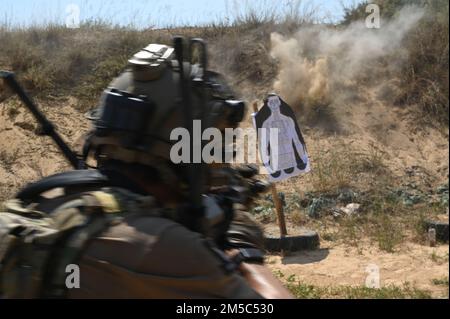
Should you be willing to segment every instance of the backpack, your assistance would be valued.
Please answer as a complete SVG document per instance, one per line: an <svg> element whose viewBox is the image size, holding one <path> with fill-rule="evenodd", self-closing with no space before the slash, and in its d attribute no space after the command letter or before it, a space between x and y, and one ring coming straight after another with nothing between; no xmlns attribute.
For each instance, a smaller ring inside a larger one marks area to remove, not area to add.
<svg viewBox="0 0 450 319"><path fill-rule="evenodd" d="M98 171L85 170L54 175L31 185L20 192L16 198L5 202L0 211L0 298L64 298L67 293L66 278L68 265L76 264L90 241L113 224L121 221L126 214L146 211L153 206L153 199L149 196L138 195L120 187L106 187L107 182ZM40 194L55 188L63 188L65 195L55 198L45 200ZM57 202L52 209L43 209L45 204ZM87 191L79 191L84 188L91 188ZM78 191L70 192L75 186Z"/></svg>

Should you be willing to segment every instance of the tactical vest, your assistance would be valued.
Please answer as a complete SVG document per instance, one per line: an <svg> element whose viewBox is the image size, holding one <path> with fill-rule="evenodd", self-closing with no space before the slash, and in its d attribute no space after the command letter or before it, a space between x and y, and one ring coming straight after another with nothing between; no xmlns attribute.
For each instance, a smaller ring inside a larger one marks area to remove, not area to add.
<svg viewBox="0 0 450 319"><path fill-rule="evenodd" d="M67 265L76 264L90 240L112 225L121 221L126 214L148 213L153 212L155 216L161 214L154 204L153 197L139 195L118 187L97 187L98 190L82 191L46 200L40 194L57 186L64 189L76 186L99 186L105 183L95 171L78 171L55 175L37 183L33 184L18 194L18 198L5 202L0 212L0 298L62 298L66 296ZM60 201L56 206L50 209L45 209L45 202L50 203Z"/></svg>

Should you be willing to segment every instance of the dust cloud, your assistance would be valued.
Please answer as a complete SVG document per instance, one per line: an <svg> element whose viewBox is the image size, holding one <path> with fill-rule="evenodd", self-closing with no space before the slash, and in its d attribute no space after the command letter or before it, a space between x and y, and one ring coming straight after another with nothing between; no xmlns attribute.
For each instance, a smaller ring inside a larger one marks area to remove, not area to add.
<svg viewBox="0 0 450 319"><path fill-rule="evenodd" d="M344 92L336 89L336 84L351 83L361 73L374 72L374 76L381 76L373 70L373 62L381 58L388 58L388 64L393 67L400 65L407 56L397 53L401 52L402 41L410 30L417 24L424 14L423 9L410 6L403 8L396 17L388 21L381 20L380 29L371 29L367 28L364 21L355 22L345 27L341 27L318 25L303 27L289 38L278 33L271 33L271 56L278 61L279 67L278 74L273 86L274 91L279 94L294 107L302 106L306 108L319 105L329 105L329 100Z"/></svg>

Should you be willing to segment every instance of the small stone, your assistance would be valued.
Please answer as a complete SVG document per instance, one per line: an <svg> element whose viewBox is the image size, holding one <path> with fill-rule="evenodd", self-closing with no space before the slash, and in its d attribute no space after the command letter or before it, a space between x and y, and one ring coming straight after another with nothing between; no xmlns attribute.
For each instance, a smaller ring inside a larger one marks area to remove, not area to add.
<svg viewBox="0 0 450 319"><path fill-rule="evenodd" d="M331 214L334 218L338 218L342 217L342 212L340 208L335 208L331 209Z"/></svg>
<svg viewBox="0 0 450 319"><path fill-rule="evenodd" d="M361 205L356 203L350 203L352 204L348 204L345 208L341 208L341 211L345 213L347 216L351 216L355 214L358 214L360 209Z"/></svg>
<svg viewBox="0 0 450 319"><path fill-rule="evenodd" d="M436 229L432 228L429 228L428 233L428 238L430 246L431 247L435 247L436 245Z"/></svg>
<svg viewBox="0 0 450 319"><path fill-rule="evenodd" d="M261 206L255 206L257 207L253 207L255 208L253 209L255 213L259 213L263 211L265 209Z"/></svg>

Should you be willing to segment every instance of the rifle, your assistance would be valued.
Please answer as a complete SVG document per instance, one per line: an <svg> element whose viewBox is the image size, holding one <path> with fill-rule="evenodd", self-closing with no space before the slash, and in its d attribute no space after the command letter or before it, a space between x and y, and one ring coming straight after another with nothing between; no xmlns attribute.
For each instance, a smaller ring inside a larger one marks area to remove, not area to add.
<svg viewBox="0 0 450 319"><path fill-rule="evenodd" d="M185 123L186 129L189 131L191 140L190 143L191 148L190 155L191 156L190 160L188 173L190 197L191 202L189 207L190 215L196 220L201 220L205 214L202 195L202 186L204 174L203 163L198 164L194 164L192 160L193 158L193 133L194 110L192 106L191 88L193 84L190 75L185 73L185 63L188 58L191 58L193 46L198 43L202 46L203 49L201 59L203 63L203 76L206 71L206 48L204 42L198 39L192 39L189 43L189 50L188 55L184 54L184 37L178 36L173 39L176 58L178 62L181 97L184 105ZM204 85L204 77L195 79L197 85ZM204 110L205 106L203 101L203 105L201 105L201 115L200 119L203 120ZM201 225L195 225L194 228L201 228Z"/></svg>
<svg viewBox="0 0 450 319"><path fill-rule="evenodd" d="M54 126L41 112L16 79L14 73L6 71L0 71L0 76L12 91L18 95L21 100L31 113L40 125L42 134L51 137L63 154L70 164L76 169L80 169L84 168L84 161L79 158L76 153L72 151L68 145L56 131Z"/></svg>

